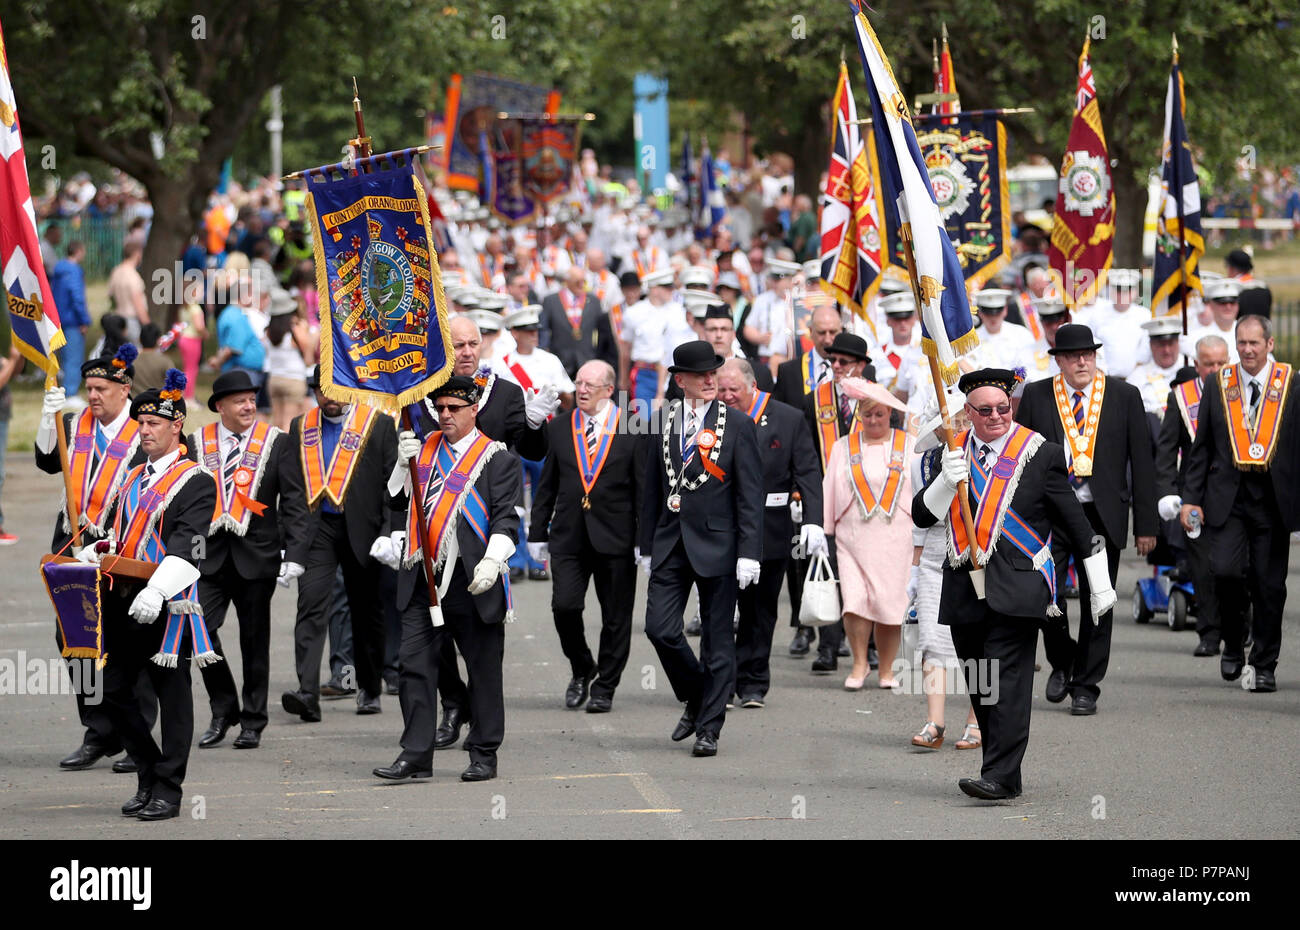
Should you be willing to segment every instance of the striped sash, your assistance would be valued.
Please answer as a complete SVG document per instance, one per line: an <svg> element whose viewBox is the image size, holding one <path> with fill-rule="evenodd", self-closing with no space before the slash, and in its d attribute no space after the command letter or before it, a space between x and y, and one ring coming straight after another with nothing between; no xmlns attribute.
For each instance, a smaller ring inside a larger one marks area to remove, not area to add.
<svg viewBox="0 0 1300 930"><path fill-rule="evenodd" d="M111 505L123 483L128 470L126 466L138 448L138 422L129 418L115 437L110 440L95 472L91 471L94 458L96 421L88 407L78 416L70 456L70 467L73 485L80 493L79 509L87 524L102 530ZM71 533L72 527L66 527L66 509L65 505L65 526Z"/></svg>
<svg viewBox="0 0 1300 930"><path fill-rule="evenodd" d="M303 416L301 440L301 456L304 474L308 507L314 506L324 494L336 507L342 507L344 498L372 426L379 413L376 408L362 404L354 404L350 408L343 424L341 434L329 463L324 462L324 445L320 423L322 414L319 407L313 408Z"/></svg>
<svg viewBox="0 0 1300 930"><path fill-rule="evenodd" d="M434 431L426 438L416 459L419 479L425 490L424 502L429 540L434 552L436 567L444 562L450 540L454 534L457 520L463 517L481 541L488 541L489 517L485 503L474 485L482 469L502 445L479 432L464 454L457 459L440 431ZM407 532L403 564L407 567L414 565L422 556L416 509L412 506L408 511Z"/></svg>

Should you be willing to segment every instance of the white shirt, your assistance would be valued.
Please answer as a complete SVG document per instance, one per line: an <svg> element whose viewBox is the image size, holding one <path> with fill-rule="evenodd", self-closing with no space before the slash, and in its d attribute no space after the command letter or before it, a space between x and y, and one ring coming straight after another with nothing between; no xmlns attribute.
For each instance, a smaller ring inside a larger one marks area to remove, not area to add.
<svg viewBox="0 0 1300 930"><path fill-rule="evenodd" d="M1182 366L1180 356L1169 368L1161 368L1153 361L1137 366L1126 380L1137 387L1142 395L1144 407L1147 412L1163 416L1172 380Z"/></svg>
<svg viewBox="0 0 1300 930"><path fill-rule="evenodd" d="M451 450L457 461L465 453L479 434L478 428L473 428L457 442L450 444Z"/></svg>
<svg viewBox="0 0 1300 930"><path fill-rule="evenodd" d="M1138 365L1150 361L1149 339L1140 324L1150 318L1149 312L1135 306L1124 312L1111 311L1110 317L1094 328L1094 335L1105 351L1106 374L1126 379Z"/></svg>
<svg viewBox="0 0 1300 930"><path fill-rule="evenodd" d="M663 357L664 332L670 319L681 317L684 311L680 304L670 302L658 307L643 299L626 308L623 315L621 336L622 340L630 344L630 361L652 364L658 364Z"/></svg>
<svg viewBox="0 0 1300 930"><path fill-rule="evenodd" d="M150 485L161 475L176 462L180 455L179 445L177 448L166 454L157 460L150 461L145 472L151 474L150 481Z"/></svg>
<svg viewBox="0 0 1300 930"><path fill-rule="evenodd" d="M1196 343L1202 338L1209 335L1214 335L1223 339L1227 346L1228 354L1228 364L1235 364L1239 362L1239 356L1236 345L1235 328L1231 327L1227 330L1220 330L1212 320L1208 326L1200 327L1189 325L1189 333L1181 339L1180 350L1191 359L1196 359Z"/></svg>
<svg viewBox="0 0 1300 930"><path fill-rule="evenodd" d="M680 309L680 305L674 304L677 312L668 321L665 327L661 344L661 363L665 365L671 364L674 351L679 346L687 342L695 341L700 338L685 316L685 311Z"/></svg>
<svg viewBox="0 0 1300 930"><path fill-rule="evenodd" d="M745 325L753 327L761 333L772 333L772 340L757 347L757 352L760 357L769 357L774 354L781 355L788 355L789 330L786 319L787 300L781 297L774 291L766 291L755 298Z"/></svg>
<svg viewBox="0 0 1300 930"><path fill-rule="evenodd" d="M123 407L115 419L105 426L96 421L96 423L107 439L111 443L118 435L124 427L127 421L130 417L130 402L128 401Z"/></svg>
<svg viewBox="0 0 1300 930"><path fill-rule="evenodd" d="M1035 340L1027 328L1004 320L998 332L994 333L985 328L979 330L980 343L988 347L990 353L996 360L994 367L1004 368L1013 370L1018 367L1028 368L1035 363Z"/></svg>
<svg viewBox="0 0 1300 930"><path fill-rule="evenodd" d="M584 413L581 416L581 428L584 435L589 421L594 422L594 430L598 434L605 428L605 424L613 407L612 403L609 399L605 399L598 408L595 413L589 416Z"/></svg>
<svg viewBox="0 0 1300 930"><path fill-rule="evenodd" d="M1008 440L1010 433L1010 429L1000 437L986 442L979 439L972 428L969 441L968 459L972 462L979 460L982 446L987 445L991 451L985 456L988 468L1001 454Z"/></svg>
<svg viewBox="0 0 1300 930"><path fill-rule="evenodd" d="M573 393L575 387L557 356L545 350L538 348L526 355L516 352L502 359L508 367L518 364L531 382L533 391L540 391L545 385L550 384L561 393Z"/></svg>

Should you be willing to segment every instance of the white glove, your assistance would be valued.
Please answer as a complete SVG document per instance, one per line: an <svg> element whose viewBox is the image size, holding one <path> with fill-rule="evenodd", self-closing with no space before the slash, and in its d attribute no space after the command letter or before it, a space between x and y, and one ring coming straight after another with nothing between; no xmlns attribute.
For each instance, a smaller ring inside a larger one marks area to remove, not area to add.
<svg viewBox="0 0 1300 930"><path fill-rule="evenodd" d="M1103 550L1083 560L1083 567L1089 584L1091 612L1094 624L1098 623L1101 616L1117 604L1117 596L1111 584L1107 553Z"/></svg>
<svg viewBox="0 0 1300 930"><path fill-rule="evenodd" d="M955 491L960 483L968 479L969 475L969 468L963 451L945 448L942 454L941 477L943 481L947 486Z"/></svg>
<svg viewBox="0 0 1300 930"><path fill-rule="evenodd" d="M527 547L530 557L533 561L545 563L549 557L549 544L546 542L528 542Z"/></svg>
<svg viewBox="0 0 1300 930"><path fill-rule="evenodd" d="M291 581L303 575L305 570L303 566L299 563L286 561L282 562L277 580L277 584L284 588L288 588Z"/></svg>
<svg viewBox="0 0 1300 930"><path fill-rule="evenodd" d="M823 528L818 525L809 523L802 526L800 536L800 547L810 557L828 552L828 544Z"/></svg>
<svg viewBox="0 0 1300 930"><path fill-rule="evenodd" d="M55 387L45 392L42 407L42 419L41 424L43 428L49 428L55 424L57 416L66 404L66 396L64 387Z"/></svg>
<svg viewBox="0 0 1300 930"><path fill-rule="evenodd" d="M1159 515L1162 520L1173 520L1178 518L1181 510L1182 502L1181 498L1177 495L1167 495L1159 499L1157 507Z"/></svg>
<svg viewBox="0 0 1300 930"><path fill-rule="evenodd" d="M909 577L906 589L906 593L909 605L915 601L918 593L919 565L912 565L910 569Z"/></svg>
<svg viewBox="0 0 1300 930"><path fill-rule="evenodd" d="M497 533L489 538L484 556L475 567L474 576L467 590L472 595L482 594L492 586L506 569L507 560L515 550L515 543L510 537Z"/></svg>
<svg viewBox="0 0 1300 930"><path fill-rule="evenodd" d="M741 558L737 560L736 573L739 588L743 589L759 580L761 565L757 560Z"/></svg>
<svg viewBox="0 0 1300 930"><path fill-rule="evenodd" d="M162 592L150 584L137 594L128 609L129 615L141 623L149 624L155 621L162 609L165 599Z"/></svg>
<svg viewBox="0 0 1300 930"><path fill-rule="evenodd" d="M412 431L404 430L398 434L397 448L399 464L404 469L408 467L410 460L417 456L421 448L421 444Z"/></svg>
<svg viewBox="0 0 1300 930"><path fill-rule="evenodd" d="M91 544L74 551L74 556L77 561L87 564L99 564L103 554L97 550L95 542Z"/></svg>
<svg viewBox="0 0 1300 930"><path fill-rule="evenodd" d="M400 568L401 550L393 538L399 534L395 533L390 536L380 536L375 539L368 554L377 561L390 568L396 569Z"/></svg>
<svg viewBox="0 0 1300 930"><path fill-rule="evenodd" d="M803 516L803 505L801 499L795 499L790 502L789 507L792 521L796 524L801 524Z"/></svg>
<svg viewBox="0 0 1300 930"><path fill-rule="evenodd" d="M553 385L547 384L530 399L525 403L525 413L529 424L533 429L541 426L559 405L559 392Z"/></svg>

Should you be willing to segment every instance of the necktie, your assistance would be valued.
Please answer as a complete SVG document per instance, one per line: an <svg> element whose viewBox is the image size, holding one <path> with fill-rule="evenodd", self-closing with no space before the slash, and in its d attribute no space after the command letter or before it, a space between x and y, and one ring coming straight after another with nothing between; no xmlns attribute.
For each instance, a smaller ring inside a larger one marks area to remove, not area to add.
<svg viewBox="0 0 1300 930"><path fill-rule="evenodd" d="M594 417L588 417L585 430L585 442L588 459L591 459L595 453L597 444L597 440L595 428Z"/></svg>
<svg viewBox="0 0 1300 930"><path fill-rule="evenodd" d="M97 472L100 463L105 457L109 443L106 434L104 433L100 424L96 423L94 439L94 451L90 473L93 477Z"/></svg>
<svg viewBox="0 0 1300 930"><path fill-rule="evenodd" d="M980 448L980 463L983 470L988 471L990 464L990 454L992 451L990 446L986 444L982 444Z"/></svg>
<svg viewBox="0 0 1300 930"><path fill-rule="evenodd" d="M1077 427L1081 433L1084 429L1084 420L1083 397L1082 392L1076 390L1073 395L1073 403L1072 410ZM1070 485L1075 488L1083 487L1085 479L1074 474L1072 465L1069 474Z"/></svg>
<svg viewBox="0 0 1300 930"><path fill-rule="evenodd" d="M140 498L144 492L148 487L153 476L153 467L151 463L146 465L145 469L142 474L140 480L136 482L129 495L130 501L129 515L133 517L138 508Z"/></svg>
<svg viewBox="0 0 1300 930"><path fill-rule="evenodd" d="M1260 394L1260 390L1258 381L1251 380L1250 391L1249 422L1252 427L1256 425L1259 411Z"/></svg>
<svg viewBox="0 0 1300 930"><path fill-rule="evenodd" d="M225 495L229 499L232 492L234 474L238 467L242 445L242 434L234 434L234 444L225 460L223 470L223 478L225 489Z"/></svg>
<svg viewBox="0 0 1300 930"><path fill-rule="evenodd" d="M699 427L699 418L693 409L688 409L684 425L682 450L683 462L687 462L694 453L694 439Z"/></svg>
<svg viewBox="0 0 1300 930"><path fill-rule="evenodd" d="M841 417L846 424L851 424L853 416L853 407L851 399L841 391L840 404Z"/></svg>
<svg viewBox="0 0 1300 930"><path fill-rule="evenodd" d="M823 359L821 363L821 367L817 379L817 384L819 385L826 382L831 375L830 364L827 360Z"/></svg>

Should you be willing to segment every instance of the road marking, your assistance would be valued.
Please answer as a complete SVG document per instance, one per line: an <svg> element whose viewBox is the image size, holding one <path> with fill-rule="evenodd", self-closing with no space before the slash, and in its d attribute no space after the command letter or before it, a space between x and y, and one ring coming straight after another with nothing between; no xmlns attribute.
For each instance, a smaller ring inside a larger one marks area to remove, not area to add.
<svg viewBox="0 0 1300 930"><path fill-rule="evenodd" d="M661 816L674 839L694 839L698 837L682 810L674 805L667 793L663 791L649 774L641 772L628 772L632 784L647 803L648 808ZM599 744L617 765L633 768L628 763L635 761L635 755L627 751L607 748L604 739L615 734L615 730L607 724L588 722Z"/></svg>

